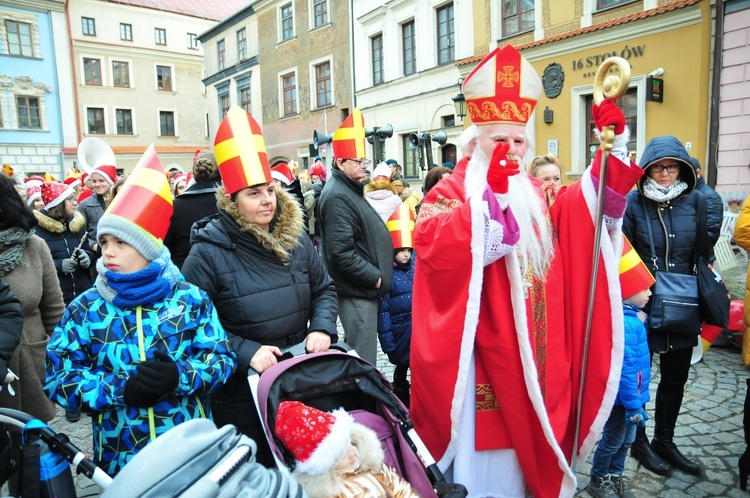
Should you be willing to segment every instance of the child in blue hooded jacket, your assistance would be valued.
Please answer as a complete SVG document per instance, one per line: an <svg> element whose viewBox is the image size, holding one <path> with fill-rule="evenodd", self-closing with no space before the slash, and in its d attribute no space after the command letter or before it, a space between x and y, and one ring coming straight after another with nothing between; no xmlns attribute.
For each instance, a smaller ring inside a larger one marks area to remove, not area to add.
<svg viewBox="0 0 750 498"><path fill-rule="evenodd" d="M644 427L648 416L643 407L649 401L650 365L650 357L645 324L647 317L641 309L647 304L651 293L650 288L654 283L653 277L627 239L623 235L623 255L620 261L620 274L621 294L623 298L624 338L623 362L618 393L609 418L605 424L600 441L594 455L591 472L591 480L587 490L588 494L594 497L623 497L627 498L635 496L628 490L623 477L627 452L635 438L636 426Z"/></svg>

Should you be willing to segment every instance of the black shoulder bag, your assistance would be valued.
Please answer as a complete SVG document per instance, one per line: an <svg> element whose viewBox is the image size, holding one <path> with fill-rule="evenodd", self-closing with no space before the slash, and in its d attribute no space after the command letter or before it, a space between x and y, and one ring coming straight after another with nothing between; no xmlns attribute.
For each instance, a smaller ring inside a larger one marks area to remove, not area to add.
<svg viewBox="0 0 750 498"><path fill-rule="evenodd" d="M664 255L667 268L663 271L658 269L650 216L645 200L641 199L646 218L654 276L656 281L651 298L652 304L649 319L649 331L659 333L670 333L691 336L696 336L700 334L701 326L701 317L698 290L698 284L696 276L691 274L682 274L668 271L668 260L669 254Z"/></svg>
<svg viewBox="0 0 750 498"><path fill-rule="evenodd" d="M696 234L698 242L695 247L701 247L702 251L696 251L695 259L699 296L700 314L705 323L723 328L727 327L729 323L729 317L730 297L729 292L721 276L711 264L702 256L709 253L706 238L703 234L707 233L706 225L699 220L699 226ZM704 198L696 197L696 213L705 210L706 202Z"/></svg>

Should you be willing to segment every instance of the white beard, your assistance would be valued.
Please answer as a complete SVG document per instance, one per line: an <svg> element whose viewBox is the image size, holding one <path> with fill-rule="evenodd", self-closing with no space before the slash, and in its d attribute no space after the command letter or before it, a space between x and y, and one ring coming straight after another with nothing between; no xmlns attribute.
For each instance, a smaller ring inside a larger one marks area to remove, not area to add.
<svg viewBox="0 0 750 498"><path fill-rule="evenodd" d="M551 228L544 213L543 204L544 200L534 186L525 172L526 168L522 165L520 173L509 178L509 188L507 194L496 195L502 207L509 205L518 224L520 231L520 239L518 245L518 252L522 267L522 274L526 274L530 270L537 279L544 280L547 271L554 254L554 243ZM489 159L478 146L473 153L467 169L465 186L467 199L476 195L482 195L487 182L486 178L489 167Z"/></svg>

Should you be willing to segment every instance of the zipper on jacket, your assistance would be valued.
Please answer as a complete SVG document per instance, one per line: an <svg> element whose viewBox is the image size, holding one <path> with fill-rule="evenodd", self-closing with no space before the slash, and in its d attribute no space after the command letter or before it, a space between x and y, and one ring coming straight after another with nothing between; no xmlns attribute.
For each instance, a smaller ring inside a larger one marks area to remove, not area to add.
<svg viewBox="0 0 750 498"><path fill-rule="evenodd" d="M143 329L142 322L142 307L137 305L136 312L137 333L138 339L139 353L140 361L145 363L146 359L144 345ZM156 439L155 422L155 418L153 410L153 407L147 407L149 425L150 441L152 442Z"/></svg>
<svg viewBox="0 0 750 498"><path fill-rule="evenodd" d="M66 229L68 229L67 225L63 224L64 225L64 229L61 235L66 247L66 251L69 257L72 258L72 256L65 233ZM73 298L77 297L74 272L69 275L72 282L73 290Z"/></svg>
<svg viewBox="0 0 750 498"><path fill-rule="evenodd" d="M662 210L669 206L669 202L664 208L657 203L657 212L659 219L661 225L664 232L665 238L665 271L669 271L670 249L669 234L662 215Z"/></svg>

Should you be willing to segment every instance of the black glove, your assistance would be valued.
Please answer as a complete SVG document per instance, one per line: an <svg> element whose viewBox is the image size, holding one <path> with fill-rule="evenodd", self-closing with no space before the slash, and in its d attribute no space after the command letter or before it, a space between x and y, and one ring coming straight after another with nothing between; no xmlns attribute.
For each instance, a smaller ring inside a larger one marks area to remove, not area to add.
<svg viewBox="0 0 750 498"><path fill-rule="evenodd" d="M126 382L124 392L124 400L126 405L133 406L140 408L147 408L155 405L159 398L157 394L152 393L151 389L145 384L143 376L136 373L130 376Z"/></svg>
<svg viewBox="0 0 750 498"><path fill-rule="evenodd" d="M177 366L171 358L167 354L157 350L154 354L155 360L148 360L137 365L136 369L144 384L148 390L159 398L173 391L178 387L179 381L179 374Z"/></svg>

